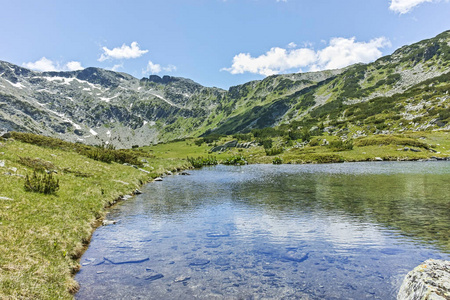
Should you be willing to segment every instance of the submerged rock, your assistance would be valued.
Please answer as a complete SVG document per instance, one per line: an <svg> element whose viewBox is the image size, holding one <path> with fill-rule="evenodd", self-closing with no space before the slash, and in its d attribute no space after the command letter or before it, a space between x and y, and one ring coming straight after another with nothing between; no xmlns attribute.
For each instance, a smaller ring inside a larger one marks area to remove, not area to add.
<svg viewBox="0 0 450 300"><path fill-rule="evenodd" d="M155 280L163 278L165 276L162 274L157 274L155 275L149 276L145 278L144 279L144 280L151 281L155 281Z"/></svg>
<svg viewBox="0 0 450 300"><path fill-rule="evenodd" d="M115 265L130 264L135 264L142 263L148 261L149 261L149 259L148 257L136 259L131 260L119 261L114 261L111 259L104 257L104 261L106 261L110 263Z"/></svg>
<svg viewBox="0 0 450 300"><path fill-rule="evenodd" d="M397 297L398 300L412 300L416 299L427 300L441 300L450 299L450 261L429 259L408 273L403 282Z"/></svg>
<svg viewBox="0 0 450 300"><path fill-rule="evenodd" d="M184 282L190 279L191 278L190 276L186 276L180 275L182 276L177 276L179 277L175 278L174 282Z"/></svg>
<svg viewBox="0 0 450 300"><path fill-rule="evenodd" d="M195 259L188 265L193 266L201 266L206 265L210 263L210 260L204 259Z"/></svg>
<svg viewBox="0 0 450 300"><path fill-rule="evenodd" d="M282 255L282 258L286 260L297 262L302 262L308 259L309 257L309 253L297 253L293 251L288 251L286 254Z"/></svg>

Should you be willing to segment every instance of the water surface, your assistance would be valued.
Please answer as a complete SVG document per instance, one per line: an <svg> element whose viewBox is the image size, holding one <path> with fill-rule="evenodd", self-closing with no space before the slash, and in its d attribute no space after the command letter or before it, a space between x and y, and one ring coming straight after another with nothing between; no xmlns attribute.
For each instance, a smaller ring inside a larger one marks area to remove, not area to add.
<svg viewBox="0 0 450 300"><path fill-rule="evenodd" d="M254 165L238 167L218 166L190 172L192 176L172 176L146 186L142 194L115 207L107 218L120 220L117 224L98 228L94 234L89 248L81 259L82 268L75 278L82 285L76 299L324 299L394 299L406 273L428 258L450 259L450 203L449 196L450 162L377 162L316 165Z"/></svg>

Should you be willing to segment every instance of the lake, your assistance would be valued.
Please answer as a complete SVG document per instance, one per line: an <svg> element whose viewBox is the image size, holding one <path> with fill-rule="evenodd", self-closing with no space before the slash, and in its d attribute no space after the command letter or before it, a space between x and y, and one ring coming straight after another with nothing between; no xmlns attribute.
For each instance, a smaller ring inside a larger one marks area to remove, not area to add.
<svg viewBox="0 0 450 300"><path fill-rule="evenodd" d="M237 167L220 165L190 172L192 176L168 176L161 182L150 183L142 189L143 193L112 208L107 218L120 221L116 224L98 228L93 235L90 245L81 260L82 268L75 278L82 286L75 299L395 299L404 276L417 265L429 258L450 260L450 162L375 162L309 165L253 165Z"/></svg>

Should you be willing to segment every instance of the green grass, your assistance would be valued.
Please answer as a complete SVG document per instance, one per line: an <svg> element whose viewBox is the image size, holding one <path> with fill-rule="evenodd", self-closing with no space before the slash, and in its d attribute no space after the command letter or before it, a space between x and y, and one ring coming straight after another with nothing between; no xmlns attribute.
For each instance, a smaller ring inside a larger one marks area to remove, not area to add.
<svg viewBox="0 0 450 300"><path fill-rule="evenodd" d="M0 141L0 161L4 162L4 167L0 167L0 198L0 226L0 299L71 299L78 286L73 277L74 273L80 268L78 260L89 241L92 232L104 215L107 207L122 195L129 194L157 175L167 170L187 168L186 162L178 160L151 158L146 158L148 162L143 168L153 173L148 174L132 167L116 163L105 163L88 158L74 151L48 148L11 140ZM51 166L58 172L52 176L59 181L59 189L51 195L24 191L25 175L33 174L34 166L41 166L45 161L47 166ZM32 158L35 164L25 165L21 158Z"/></svg>

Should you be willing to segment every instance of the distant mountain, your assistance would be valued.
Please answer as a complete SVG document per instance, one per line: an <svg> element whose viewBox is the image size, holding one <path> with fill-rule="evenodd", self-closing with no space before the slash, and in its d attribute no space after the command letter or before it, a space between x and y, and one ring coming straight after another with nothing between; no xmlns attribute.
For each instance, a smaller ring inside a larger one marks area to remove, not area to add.
<svg viewBox="0 0 450 300"><path fill-rule="evenodd" d="M359 64L338 70L270 76L260 81L254 81L225 90L205 87L188 79L167 76L161 77L154 75L139 80L128 74L93 68L70 72L36 72L0 60L0 129L39 133L68 140L94 144L109 142L119 147L130 147L134 145L145 145L171 139L213 133L229 134L259 128L278 126L305 126L311 130L318 128L333 134L365 135L371 133L390 133L408 130L450 129L449 91L450 83L450 30L433 38L400 48L391 55L383 57L370 64Z"/></svg>

